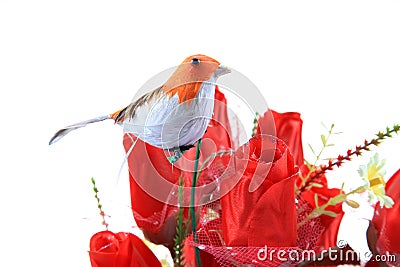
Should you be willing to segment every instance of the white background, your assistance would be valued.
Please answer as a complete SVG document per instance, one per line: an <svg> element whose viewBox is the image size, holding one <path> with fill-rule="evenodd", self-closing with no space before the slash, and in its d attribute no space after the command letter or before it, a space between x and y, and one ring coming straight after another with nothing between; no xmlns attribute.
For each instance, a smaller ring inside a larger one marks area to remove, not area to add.
<svg viewBox="0 0 400 267"><path fill-rule="evenodd" d="M0 5L0 108L2 119L0 146L1 159L0 176L0 266L90 266L86 252L91 234L102 229L91 187L90 177L95 177L107 212L113 211L112 230L130 230L133 223L127 204L129 196L126 168L118 175L123 161L122 130L109 121L88 127L70 135L54 146L48 147L48 140L56 130L68 124L111 112L128 104L140 86L158 72L178 64L187 56L198 53L206 54L241 72L254 82L263 93L270 107L278 111L299 111L304 121L303 140L307 159L313 159L306 144L310 143L318 147L323 129L320 123L335 124L337 130L345 132L334 140L336 145L327 156L335 156L374 136L377 131L400 121L397 92L400 87L400 3L393 1L282 1L258 3L229 1L143 1L135 3L131 1L13 1L1 0ZM387 179L400 167L399 153L400 141L398 137L384 143L377 151L387 160ZM344 180L358 180L357 166L368 161L370 154L330 175L332 184L339 185ZM356 237L361 243L363 237Z"/></svg>

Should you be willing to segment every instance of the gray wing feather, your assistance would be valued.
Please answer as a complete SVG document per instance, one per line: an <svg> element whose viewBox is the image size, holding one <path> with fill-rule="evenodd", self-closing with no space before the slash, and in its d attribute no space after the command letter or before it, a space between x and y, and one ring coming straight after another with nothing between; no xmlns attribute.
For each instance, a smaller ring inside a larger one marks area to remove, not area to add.
<svg viewBox="0 0 400 267"><path fill-rule="evenodd" d="M87 120L77 123L67 126L63 128L56 132L52 138L50 140L49 145L51 145L55 143L70 132L77 129L84 127L89 124L98 122L103 121L107 119L111 119L109 115L103 115L105 116L101 116Z"/></svg>

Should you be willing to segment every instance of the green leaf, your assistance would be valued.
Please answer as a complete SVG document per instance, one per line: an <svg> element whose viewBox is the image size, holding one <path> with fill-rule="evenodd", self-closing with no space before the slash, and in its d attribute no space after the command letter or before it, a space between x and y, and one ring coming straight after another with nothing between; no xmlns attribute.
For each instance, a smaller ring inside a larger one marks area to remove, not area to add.
<svg viewBox="0 0 400 267"><path fill-rule="evenodd" d="M347 199L345 201L346 204L353 208L359 208L360 206L361 205L357 202L353 200Z"/></svg>
<svg viewBox="0 0 400 267"><path fill-rule="evenodd" d="M312 168L312 165L308 160L304 159L305 163L309 170L313 169Z"/></svg>
<svg viewBox="0 0 400 267"><path fill-rule="evenodd" d="M340 131L338 132L333 132L334 136L335 135L343 134L345 132Z"/></svg>
<svg viewBox="0 0 400 267"><path fill-rule="evenodd" d="M337 195L336 196L329 199L327 203L332 206L334 206L343 202L346 200L346 195L341 193Z"/></svg>
<svg viewBox="0 0 400 267"><path fill-rule="evenodd" d="M295 184L294 183L295 192L298 192L298 188L299 189L297 185Z"/></svg>
<svg viewBox="0 0 400 267"><path fill-rule="evenodd" d="M341 188L340 191L343 192L344 186L345 185L344 182L341 184Z"/></svg>
<svg viewBox="0 0 400 267"><path fill-rule="evenodd" d="M170 266L168 261L165 259L161 259L160 262L162 266L163 267L169 267Z"/></svg>
<svg viewBox="0 0 400 267"><path fill-rule="evenodd" d="M323 134L321 134L321 140L323 145L326 146L326 136Z"/></svg>
<svg viewBox="0 0 400 267"><path fill-rule="evenodd" d="M318 194L314 194L314 198L315 204L317 208L319 207L318 200Z"/></svg>
<svg viewBox="0 0 400 267"><path fill-rule="evenodd" d="M314 150L312 146L310 145L312 144L308 144L308 145L312 152L315 156L317 155Z"/></svg>
<svg viewBox="0 0 400 267"><path fill-rule="evenodd" d="M331 217L336 217L339 215L335 213L336 212L326 210L322 210L324 211L321 211L321 214Z"/></svg>
<svg viewBox="0 0 400 267"><path fill-rule="evenodd" d="M318 183L310 183L310 184L312 187L323 188L323 185Z"/></svg>
<svg viewBox="0 0 400 267"><path fill-rule="evenodd" d="M304 177L300 172L299 175L300 180L301 178L302 183L305 183L306 181L306 177Z"/></svg>

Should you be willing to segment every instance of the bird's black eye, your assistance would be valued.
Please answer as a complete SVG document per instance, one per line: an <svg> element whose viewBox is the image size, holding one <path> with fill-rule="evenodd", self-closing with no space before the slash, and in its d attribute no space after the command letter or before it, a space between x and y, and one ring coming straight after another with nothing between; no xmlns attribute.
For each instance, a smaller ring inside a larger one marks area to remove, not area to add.
<svg viewBox="0 0 400 267"><path fill-rule="evenodd" d="M191 60L191 64L192 64L196 65L200 63L200 60L198 58L194 58Z"/></svg>

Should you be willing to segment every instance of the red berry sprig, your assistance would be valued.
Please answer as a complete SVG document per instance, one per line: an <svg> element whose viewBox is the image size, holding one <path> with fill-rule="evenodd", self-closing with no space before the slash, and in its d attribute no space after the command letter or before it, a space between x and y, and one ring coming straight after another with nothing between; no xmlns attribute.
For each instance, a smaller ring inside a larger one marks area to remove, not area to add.
<svg viewBox="0 0 400 267"><path fill-rule="evenodd" d="M100 199L98 195L99 191L96 185L95 180L92 176L91 181L93 186L93 190L95 194L95 198L97 202L97 206L99 210L99 213L102 218L102 226L103 224L106 228L107 231L108 229L108 224L105 219L106 215L103 210L102 208L102 204L100 203Z"/></svg>
<svg viewBox="0 0 400 267"><path fill-rule="evenodd" d="M358 156L362 155L363 151L370 151L370 148L372 145L377 146L385 139L393 137L393 133L399 134L398 133L400 130L400 124L396 124L391 128L387 127L385 132L380 132L376 135L377 137L369 141L365 140L363 145L358 146L354 149L348 149L345 155L340 155L334 160L329 160L327 165L321 165L316 171L312 173L302 187L299 189L300 193L306 191L313 181L328 171L332 170L336 167L341 167L344 162L350 161L354 156Z"/></svg>

